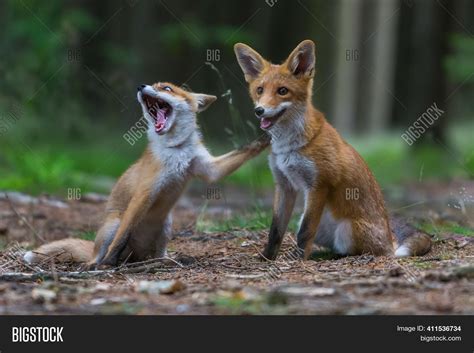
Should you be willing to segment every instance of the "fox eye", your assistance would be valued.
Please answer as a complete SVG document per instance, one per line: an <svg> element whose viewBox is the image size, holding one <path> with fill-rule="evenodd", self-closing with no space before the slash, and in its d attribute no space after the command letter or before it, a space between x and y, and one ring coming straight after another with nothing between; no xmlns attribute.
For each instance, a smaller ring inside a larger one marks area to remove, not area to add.
<svg viewBox="0 0 474 353"><path fill-rule="evenodd" d="M262 88L261 86L257 88L256 92L259 96L260 95L263 93L263 86Z"/></svg>
<svg viewBox="0 0 474 353"><path fill-rule="evenodd" d="M171 87L169 86L165 86L164 85L163 90L170 92L172 92L173 91Z"/></svg>
<svg viewBox="0 0 474 353"><path fill-rule="evenodd" d="M288 93L288 89L285 87L279 87L277 91L279 95L283 95L282 96L287 94Z"/></svg>

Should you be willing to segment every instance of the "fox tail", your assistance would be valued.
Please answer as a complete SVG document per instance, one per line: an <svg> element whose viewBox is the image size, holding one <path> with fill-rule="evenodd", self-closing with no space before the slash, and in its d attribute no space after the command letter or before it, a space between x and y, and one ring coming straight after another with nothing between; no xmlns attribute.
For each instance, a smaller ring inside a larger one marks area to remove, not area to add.
<svg viewBox="0 0 474 353"><path fill-rule="evenodd" d="M392 230L395 235L397 243L397 247L395 251L395 257L421 256L430 251L432 243L431 237L427 234L406 223L407 222L395 217L390 220L390 225Z"/></svg>
<svg viewBox="0 0 474 353"><path fill-rule="evenodd" d="M28 264L37 264L49 258L53 258L61 262L74 262L81 263L91 261L93 256L94 242L75 238L67 238L69 239L64 239L45 244L34 250L26 252L23 258Z"/></svg>

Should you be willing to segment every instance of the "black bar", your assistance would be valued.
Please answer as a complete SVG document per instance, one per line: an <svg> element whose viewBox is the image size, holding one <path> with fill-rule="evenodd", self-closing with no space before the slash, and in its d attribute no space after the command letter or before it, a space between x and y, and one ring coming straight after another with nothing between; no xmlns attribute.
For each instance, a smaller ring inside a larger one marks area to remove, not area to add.
<svg viewBox="0 0 474 353"><path fill-rule="evenodd" d="M292 351L304 349L316 352L331 349L331 352L389 352L393 351L406 352L474 352L473 316L292 316L260 316L250 317L236 316L202 317L149 316L2 316L0 320L0 352L94 352L98 351L127 352L160 351L179 352L186 348L196 352L216 348L220 351L225 351L229 348L246 352L280 350L285 346ZM62 343L12 343L12 327L62 327ZM461 337L461 341L421 341L420 335L428 337ZM413 332L408 332L410 327L416 328ZM424 332L416 331L424 326Z"/></svg>

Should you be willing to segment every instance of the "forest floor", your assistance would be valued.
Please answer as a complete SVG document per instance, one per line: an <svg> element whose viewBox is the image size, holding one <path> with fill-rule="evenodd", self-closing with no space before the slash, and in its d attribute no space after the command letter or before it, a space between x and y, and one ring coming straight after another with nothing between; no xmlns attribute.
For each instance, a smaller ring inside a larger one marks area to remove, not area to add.
<svg viewBox="0 0 474 353"><path fill-rule="evenodd" d="M116 270L91 274L66 272L78 270L77 266L55 264L51 258L40 266L29 266L22 261L22 254L41 238L47 241L73 236L93 239L105 205L105 198L98 195L84 195L77 201L66 201L43 195L37 198L18 193L0 194L0 314L331 314L474 314L474 207L473 202L474 182L460 182L408 185L399 190L386 191L389 208L433 235L434 243L432 251L425 256L402 259L366 255L337 258L321 250L309 261L294 260L287 255L292 247L292 237L287 236L278 261L264 262L259 259L259 253L265 244L268 224L255 224L255 218L246 226L245 217L249 217L247 200L251 197L240 190L225 189L224 199L205 202L199 192L190 191L179 203L174 214L174 237L169 246L169 259L144 264L137 270L131 263ZM270 208L271 194L259 195L262 208Z"/></svg>

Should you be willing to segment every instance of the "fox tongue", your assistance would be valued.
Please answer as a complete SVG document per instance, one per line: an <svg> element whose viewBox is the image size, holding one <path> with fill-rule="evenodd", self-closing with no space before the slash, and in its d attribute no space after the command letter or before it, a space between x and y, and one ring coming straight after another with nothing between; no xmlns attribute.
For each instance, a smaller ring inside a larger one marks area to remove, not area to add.
<svg viewBox="0 0 474 353"><path fill-rule="evenodd" d="M166 121L166 115L164 110L160 109L159 109L156 116L155 129L156 132L160 132L165 127Z"/></svg>
<svg viewBox="0 0 474 353"><path fill-rule="evenodd" d="M261 128L265 128L264 129L268 128L271 124L272 123L270 119L264 118L262 118L260 122L260 124Z"/></svg>

